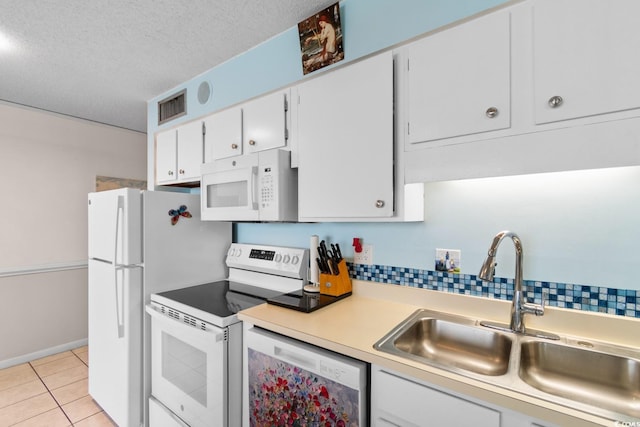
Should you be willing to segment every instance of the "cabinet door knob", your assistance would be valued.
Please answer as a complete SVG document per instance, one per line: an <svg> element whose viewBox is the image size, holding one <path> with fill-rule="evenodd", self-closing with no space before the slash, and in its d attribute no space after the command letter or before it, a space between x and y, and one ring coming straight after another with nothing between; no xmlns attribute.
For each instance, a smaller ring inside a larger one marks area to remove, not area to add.
<svg viewBox="0 0 640 427"><path fill-rule="evenodd" d="M256 142L255 140L249 140L249 145L253 146L257 143Z"/></svg>
<svg viewBox="0 0 640 427"><path fill-rule="evenodd" d="M495 107L491 107L486 110L486 116L489 118L493 118L497 116L499 112L497 108Z"/></svg>
<svg viewBox="0 0 640 427"><path fill-rule="evenodd" d="M238 144L233 143L232 145L231 143L231 148L235 150L236 149L238 149Z"/></svg>
<svg viewBox="0 0 640 427"><path fill-rule="evenodd" d="M562 105L563 101L563 98L560 96L554 96L549 99L548 103L551 108L556 108Z"/></svg>
<svg viewBox="0 0 640 427"><path fill-rule="evenodd" d="M169 176L173 176L174 172L170 170L169 169L168 174Z"/></svg>
<svg viewBox="0 0 640 427"><path fill-rule="evenodd" d="M385 202L382 200L377 200L376 202L376 206L377 208L381 208L385 206Z"/></svg>
<svg viewBox="0 0 640 427"><path fill-rule="evenodd" d="M179 169L179 174L185 174L185 170L183 169Z"/></svg>

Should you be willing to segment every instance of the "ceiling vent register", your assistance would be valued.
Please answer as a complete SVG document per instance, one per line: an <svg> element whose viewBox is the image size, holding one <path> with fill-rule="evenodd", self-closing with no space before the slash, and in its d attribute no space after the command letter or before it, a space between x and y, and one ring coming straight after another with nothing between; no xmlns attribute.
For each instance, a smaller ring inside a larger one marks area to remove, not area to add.
<svg viewBox="0 0 640 427"><path fill-rule="evenodd" d="M163 100L158 102L158 126L179 117L186 115L186 89L181 91L168 97Z"/></svg>

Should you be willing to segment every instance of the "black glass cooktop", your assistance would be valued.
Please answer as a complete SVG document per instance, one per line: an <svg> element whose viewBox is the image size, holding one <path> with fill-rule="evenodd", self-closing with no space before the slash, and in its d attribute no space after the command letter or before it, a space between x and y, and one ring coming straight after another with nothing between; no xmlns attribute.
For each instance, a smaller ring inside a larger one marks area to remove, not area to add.
<svg viewBox="0 0 640 427"><path fill-rule="evenodd" d="M195 308L222 318L234 315L239 311L265 302L269 298L275 297L283 293L280 291L269 290L236 282L224 281L209 283L158 293L158 295L173 301L181 303L187 306Z"/></svg>
<svg viewBox="0 0 640 427"><path fill-rule="evenodd" d="M308 313L324 307L347 297L351 295L351 292L336 297L336 296L325 295L317 293L308 293L301 290L298 291L267 298L268 303Z"/></svg>

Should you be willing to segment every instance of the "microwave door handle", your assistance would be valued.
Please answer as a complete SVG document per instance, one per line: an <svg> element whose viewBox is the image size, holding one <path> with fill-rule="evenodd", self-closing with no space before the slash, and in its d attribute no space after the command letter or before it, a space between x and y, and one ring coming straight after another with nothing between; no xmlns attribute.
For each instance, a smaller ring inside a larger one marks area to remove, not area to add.
<svg viewBox="0 0 640 427"><path fill-rule="evenodd" d="M250 206L252 210L258 210L258 205L257 199L258 197L257 192L258 184L257 186L258 174L258 167L256 166L251 167L250 188L251 198L250 202Z"/></svg>

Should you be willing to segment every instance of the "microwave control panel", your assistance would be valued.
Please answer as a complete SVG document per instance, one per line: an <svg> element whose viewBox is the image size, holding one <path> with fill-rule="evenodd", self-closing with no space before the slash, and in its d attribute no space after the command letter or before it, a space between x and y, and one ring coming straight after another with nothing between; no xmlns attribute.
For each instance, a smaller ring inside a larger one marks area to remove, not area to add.
<svg viewBox="0 0 640 427"><path fill-rule="evenodd" d="M290 168L290 152L275 149L258 152L257 200L259 207L259 221L297 221L297 169Z"/></svg>
<svg viewBox="0 0 640 427"><path fill-rule="evenodd" d="M275 198L275 178L273 172L273 168L269 166L263 168L261 172L260 183L260 203L262 208L267 208L274 202Z"/></svg>

